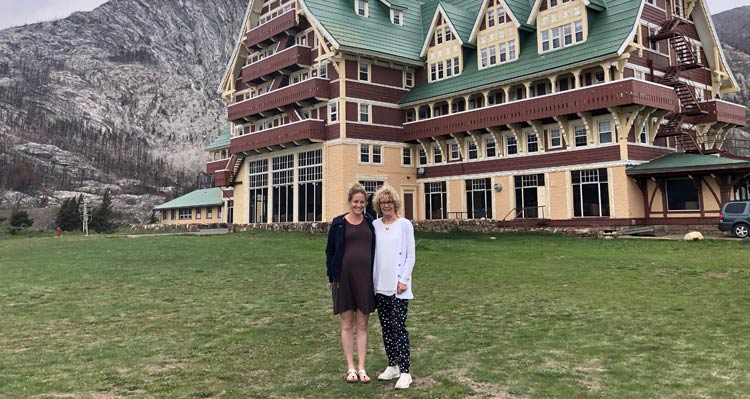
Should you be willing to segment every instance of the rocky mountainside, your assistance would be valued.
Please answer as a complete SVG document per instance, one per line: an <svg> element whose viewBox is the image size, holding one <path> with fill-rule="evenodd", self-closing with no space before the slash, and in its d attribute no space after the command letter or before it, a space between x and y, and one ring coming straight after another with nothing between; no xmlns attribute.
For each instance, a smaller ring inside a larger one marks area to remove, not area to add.
<svg viewBox="0 0 750 399"><path fill-rule="evenodd" d="M108 188L132 205L147 209L164 198L205 184L206 176L200 175L207 157L202 148L215 137L224 123L225 108L216 91L235 42L248 0L189 1L185 0L111 0L93 11L76 13L65 19L0 30L0 193L22 200L29 206L54 203L73 192L83 192L95 198ZM0 205L8 205L0 194Z"/></svg>

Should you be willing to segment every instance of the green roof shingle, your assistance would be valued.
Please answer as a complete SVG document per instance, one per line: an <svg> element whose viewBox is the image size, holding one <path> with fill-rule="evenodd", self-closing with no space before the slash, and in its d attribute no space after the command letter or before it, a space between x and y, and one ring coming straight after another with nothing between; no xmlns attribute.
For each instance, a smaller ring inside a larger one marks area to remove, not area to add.
<svg viewBox="0 0 750 399"><path fill-rule="evenodd" d="M723 169L746 168L750 169L750 161L733 159L714 155L702 155L686 153L671 153L654 159L646 163L627 168L627 174L637 174L664 173L695 170L710 170Z"/></svg>
<svg viewBox="0 0 750 399"><path fill-rule="evenodd" d="M586 42L561 49L540 54L537 53L537 37L535 32L520 31L520 51L518 59L514 61L479 70L477 66L477 52L470 52L464 63L464 68L461 74L441 81L419 85L414 88L401 99L400 103L408 103L469 90L492 84L516 80L526 76L538 74L610 55L615 55L633 30L640 7L640 2L636 0L611 0L607 9L600 12L589 12L589 36Z"/></svg>
<svg viewBox="0 0 750 399"><path fill-rule="evenodd" d="M228 148L230 145L230 141L232 137L232 130L231 132L232 127L231 123L226 123L222 132L212 143L205 147L205 151L217 150L218 149Z"/></svg>
<svg viewBox="0 0 750 399"><path fill-rule="evenodd" d="M198 206L223 205L223 196L221 188L216 188L196 190L187 194L153 208L157 210L194 207Z"/></svg>

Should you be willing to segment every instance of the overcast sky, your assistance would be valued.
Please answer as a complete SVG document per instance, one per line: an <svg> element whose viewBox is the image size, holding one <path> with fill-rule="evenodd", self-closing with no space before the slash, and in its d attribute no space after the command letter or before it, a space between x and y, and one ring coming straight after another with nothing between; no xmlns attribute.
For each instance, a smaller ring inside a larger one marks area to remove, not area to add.
<svg viewBox="0 0 750 399"><path fill-rule="evenodd" d="M88 11L93 9L99 5L106 2L106 0L0 0L0 29L24 24L63 18L67 17L71 13L75 11ZM712 14L718 13L733 8L745 5L750 5L750 0L708 0L707 3Z"/></svg>

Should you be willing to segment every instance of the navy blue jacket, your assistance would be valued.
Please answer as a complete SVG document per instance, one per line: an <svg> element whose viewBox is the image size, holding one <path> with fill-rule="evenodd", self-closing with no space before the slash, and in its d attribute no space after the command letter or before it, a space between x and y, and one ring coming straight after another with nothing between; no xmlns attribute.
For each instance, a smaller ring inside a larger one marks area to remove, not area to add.
<svg viewBox="0 0 750 399"><path fill-rule="evenodd" d="M345 214L335 217L329 229L328 238L326 249L326 260L327 274L330 282L338 282L340 279L345 243L345 233L346 223L344 219ZM374 265L375 247L375 233L372 219L369 215L365 214L364 219L372 233L371 256L371 270Z"/></svg>

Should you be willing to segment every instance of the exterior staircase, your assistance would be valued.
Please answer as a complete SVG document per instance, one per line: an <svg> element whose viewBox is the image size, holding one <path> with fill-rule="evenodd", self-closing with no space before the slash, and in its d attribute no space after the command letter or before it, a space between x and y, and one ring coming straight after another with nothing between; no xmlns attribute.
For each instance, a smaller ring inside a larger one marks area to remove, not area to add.
<svg viewBox="0 0 750 399"><path fill-rule="evenodd" d="M688 117L707 113L702 108L691 88L679 79L684 72L701 67L698 57L693 51L692 47L678 29L685 22L680 18L674 18L665 23L657 34L650 37L651 41L667 40L675 53L676 65L670 67L660 79L659 83L673 88L680 102L680 111L668 114L665 118L667 123L662 125L657 133L656 138L674 137L674 141L678 150L703 154L705 152L698 143L695 136L696 131L694 126L686 126L685 121Z"/></svg>

